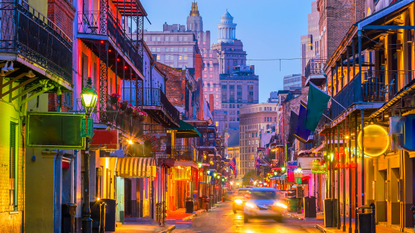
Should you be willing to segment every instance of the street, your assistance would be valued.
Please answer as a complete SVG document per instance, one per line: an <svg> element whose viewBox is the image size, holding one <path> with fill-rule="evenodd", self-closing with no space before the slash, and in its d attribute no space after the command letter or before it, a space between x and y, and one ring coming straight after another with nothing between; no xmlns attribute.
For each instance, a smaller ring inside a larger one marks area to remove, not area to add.
<svg viewBox="0 0 415 233"><path fill-rule="evenodd" d="M243 224L243 214L239 210L236 215L232 211L231 202L226 202L216 206L218 207L207 212L203 213L188 221L175 221L176 229L172 231L175 233L189 233L198 232L202 233L225 232L250 233L263 232L293 233L294 232L309 232L316 233L320 231L314 227L317 223L322 222L322 219L316 220L315 219L303 220L285 217L283 223L279 223L272 220L264 220L250 219L247 224Z"/></svg>

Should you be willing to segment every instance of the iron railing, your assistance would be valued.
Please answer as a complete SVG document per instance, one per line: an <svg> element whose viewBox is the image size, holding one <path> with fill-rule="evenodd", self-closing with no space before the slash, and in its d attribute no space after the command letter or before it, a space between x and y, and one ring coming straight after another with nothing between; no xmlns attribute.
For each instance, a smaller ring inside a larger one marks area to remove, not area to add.
<svg viewBox="0 0 415 233"><path fill-rule="evenodd" d="M180 120L180 113L170 102L166 96L162 91L160 88L153 88L143 87L145 88L138 89L138 96L142 98L137 100L137 105L140 106L157 106L161 107L168 113L175 123L179 124Z"/></svg>
<svg viewBox="0 0 415 233"><path fill-rule="evenodd" d="M78 14L78 34L84 34L101 35L110 37L127 57L128 57L138 70L142 73L143 71L143 59L139 52L140 46L144 46L141 43L133 42L133 38L126 33L121 24L120 20L118 20L112 15L111 11L85 11Z"/></svg>
<svg viewBox="0 0 415 233"><path fill-rule="evenodd" d="M197 157L195 148L192 146L186 146L180 145L182 146L175 146L175 148L173 149L171 154L169 158L173 158L178 161L182 160L187 161L197 161Z"/></svg>
<svg viewBox="0 0 415 233"><path fill-rule="evenodd" d="M323 73L322 71L326 63L326 60L320 59L313 59L309 60L305 68L305 78L307 79L312 75L323 75Z"/></svg>
<svg viewBox="0 0 415 233"><path fill-rule="evenodd" d="M0 1L0 22L1 26L0 39L0 52L7 53L16 53L37 64L49 71L64 79L72 84L72 40L57 26L49 19L23 0L20 5L13 0Z"/></svg>
<svg viewBox="0 0 415 233"><path fill-rule="evenodd" d="M410 82L415 76L415 71L413 70L408 71L388 70L367 70L361 73L364 75L357 74L345 87L344 86L334 98L338 102L343 106L347 108L356 103L365 103L386 102L390 100ZM344 110L342 107L335 103L332 103L332 119L337 118Z"/></svg>

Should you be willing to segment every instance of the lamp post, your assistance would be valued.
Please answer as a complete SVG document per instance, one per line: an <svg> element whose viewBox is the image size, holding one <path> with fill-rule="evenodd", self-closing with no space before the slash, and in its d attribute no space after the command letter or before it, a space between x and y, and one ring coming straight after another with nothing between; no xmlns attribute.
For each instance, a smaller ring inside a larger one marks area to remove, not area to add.
<svg viewBox="0 0 415 233"><path fill-rule="evenodd" d="M85 173L84 184L84 200L82 224L82 233L92 233L92 223L90 205L90 193L89 189L90 179L90 170L89 165L90 167L89 143L89 139L90 135L88 135L88 119L90 115L93 111L96 105L97 101L97 94L95 90L92 86L92 82L90 76L87 82L87 86L84 87L80 94L81 96L82 104L85 110L85 120L86 142L84 160Z"/></svg>

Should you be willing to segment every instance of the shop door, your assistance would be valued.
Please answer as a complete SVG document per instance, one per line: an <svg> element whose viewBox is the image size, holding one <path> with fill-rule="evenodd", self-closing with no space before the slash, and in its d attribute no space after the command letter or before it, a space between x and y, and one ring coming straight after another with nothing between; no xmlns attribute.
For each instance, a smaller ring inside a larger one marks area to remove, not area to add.
<svg viewBox="0 0 415 233"><path fill-rule="evenodd" d="M124 199L125 207L125 217L131 217L132 212L131 205L131 180L129 179L125 179L125 186L124 184L125 190L125 201Z"/></svg>

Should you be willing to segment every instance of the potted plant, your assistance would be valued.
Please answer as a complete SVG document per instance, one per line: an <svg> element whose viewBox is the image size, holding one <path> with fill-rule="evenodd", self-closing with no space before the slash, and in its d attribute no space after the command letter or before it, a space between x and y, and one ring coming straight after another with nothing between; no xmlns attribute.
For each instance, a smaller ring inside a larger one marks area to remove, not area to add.
<svg viewBox="0 0 415 233"><path fill-rule="evenodd" d="M132 104L128 104L126 110L125 108L125 113L129 115L133 113L133 111L135 108Z"/></svg>
<svg viewBox="0 0 415 233"><path fill-rule="evenodd" d="M120 94L116 93L114 93L110 95L110 99L112 104L116 104L117 103L120 96Z"/></svg>
<svg viewBox="0 0 415 233"><path fill-rule="evenodd" d="M140 121L144 121L144 120L147 115L147 113L145 111L141 110L139 110L138 115L139 115L139 119Z"/></svg>
<svg viewBox="0 0 415 233"><path fill-rule="evenodd" d="M125 100L121 100L120 102L119 100L120 108L122 111L126 110L127 106L129 101Z"/></svg>

